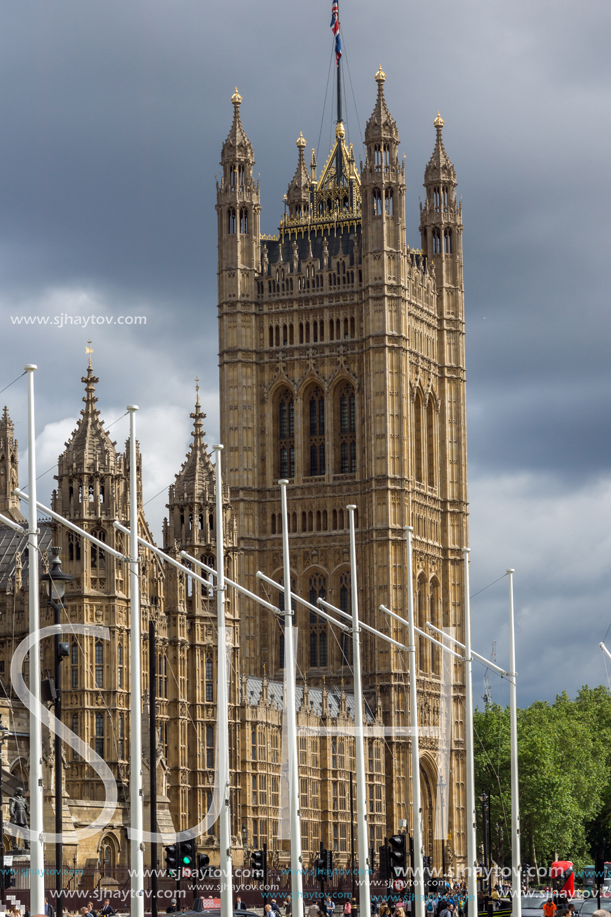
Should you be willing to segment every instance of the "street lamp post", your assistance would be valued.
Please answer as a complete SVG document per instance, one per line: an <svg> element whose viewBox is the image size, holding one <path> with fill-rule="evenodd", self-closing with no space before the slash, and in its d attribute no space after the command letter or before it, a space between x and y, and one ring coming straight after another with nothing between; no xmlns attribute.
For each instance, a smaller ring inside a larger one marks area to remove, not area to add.
<svg viewBox="0 0 611 917"><path fill-rule="evenodd" d="M61 839L63 828L63 790L61 750L61 737L56 731L54 741L55 773L55 832L58 837L55 847L55 864L57 912L61 916L63 912L63 843ZM47 585L48 605L54 609L54 625L61 625L61 613L65 606L64 600L66 584L74 582L74 577L61 570L61 548L53 545L51 567L49 573L41 575L40 579ZM62 641L59 631L54 637L54 644L55 714L56 719L61 721L62 712L61 683L61 660L70 654L68 644Z"/></svg>

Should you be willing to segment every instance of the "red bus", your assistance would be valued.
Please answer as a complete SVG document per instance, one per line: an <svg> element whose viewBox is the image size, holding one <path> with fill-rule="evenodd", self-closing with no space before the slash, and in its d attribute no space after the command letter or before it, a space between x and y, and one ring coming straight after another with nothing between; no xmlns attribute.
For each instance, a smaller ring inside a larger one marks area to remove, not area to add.
<svg viewBox="0 0 611 917"><path fill-rule="evenodd" d="M550 872L551 884L555 894L566 897L574 897L575 887L574 864L569 861L556 861L551 864Z"/></svg>

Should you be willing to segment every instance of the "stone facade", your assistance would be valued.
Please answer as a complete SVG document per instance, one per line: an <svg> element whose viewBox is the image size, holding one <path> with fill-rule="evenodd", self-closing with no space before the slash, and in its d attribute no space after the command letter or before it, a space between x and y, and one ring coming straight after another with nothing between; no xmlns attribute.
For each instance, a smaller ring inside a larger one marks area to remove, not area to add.
<svg viewBox="0 0 611 917"><path fill-rule="evenodd" d="M258 569L282 583L282 522L278 478L288 478L292 590L313 602L320 595L347 611L351 605L347 504L356 504L359 604L362 620L407 643L407 627L390 622L379 609L381 602L407 617L405 525L414 526L414 588L418 620L463 631L462 547L467 543L467 489L461 205L456 201L456 175L442 143L442 119L437 117L435 149L425 172L426 199L420 213L421 250L406 244L404 168L398 157L399 134L384 97L384 73L378 71L376 105L367 125L365 162L358 167L342 123L319 178L315 154L306 167L304 137L298 139L298 161L277 237L263 237L260 228L260 187L253 179L254 152L240 119L240 93L233 94L234 119L222 152L222 178L217 187L221 430L225 448L224 531L227 575L282 607L283 595L259 585ZM184 829L203 820L213 800L216 730L216 604L209 589L143 549L140 555L143 712L149 709L149 620L156 624L159 819L162 830ZM130 692L129 639L129 579L127 566L54 524L44 523L42 550L61 545L63 568L75 578L66 595L66 620L108 626L110 641L75 636L63 666L63 720L107 761L119 785L119 804L109 829L74 849L75 866L128 866ZM269 846L274 864L289 862L282 826L282 775L284 640L281 620L227 589L232 836L233 848ZM350 787L354 766L351 642L297 606L299 766L304 861L309 865L321 842L334 849L338 866L347 866L350 848ZM377 847L406 820L410 833L412 822L407 655L363 634L369 845ZM91 362L84 377L84 409L59 461L52 508L121 552L127 542L111 523L129 523L129 448L119 453L100 420ZM192 444L169 492L161 546L174 558L182 550L215 566L215 484L198 396L194 410ZM439 795L438 755L442 665L439 652L419 639L418 655L425 852L441 866L441 848L434 831ZM0 673L6 682L14 648L27 632L27 554L22 536L0 532ZM445 852L450 863L466 859L463 668L454 664L451 710L452 747L447 794L450 833ZM78 754L65 750L65 822L75 828L90 822L101 809L104 788ZM7 408L0 422L0 511L22 520L12 489L17 481L17 446ZM7 769L26 774L25 736L19 747L5 747ZM142 460L138 452L138 516L141 534L153 541L142 506ZM7 689L6 724L26 723L23 709ZM197 843L218 863L218 832L215 825ZM45 786L53 787L52 742L45 737ZM52 647L42 644L42 669L53 671ZM54 801L49 790L46 823L51 826ZM42 600L42 624L53 623ZM145 760L145 807L149 782Z"/></svg>
<svg viewBox="0 0 611 917"><path fill-rule="evenodd" d="M353 148L346 145L344 124L337 123L335 144L319 178L314 150L307 170L303 136L298 137L298 165L285 197L285 213L275 237L260 234L260 187L252 178L254 152L240 118L241 95L233 94L234 120L221 154L222 178L217 185L221 434L243 561L244 585L256 592L258 569L282 582L282 527L279 478L288 478L291 578L295 591L311 601L320 595L348 610L350 590L347 504L356 504L359 605L364 621L406 642L406 628L391 623L378 608L383 602L404 617L407 611L405 525L414 526L414 584L419 622L463 629L462 549L467 543L467 476L465 408L464 315L461 206L456 199L456 174L443 146L441 117L435 119L436 143L425 173L426 200L420 214L421 250L406 246L404 167L398 158L399 134L384 95L385 74L377 72L377 99L365 133L365 162L357 169ZM363 643L364 684L370 698L379 689L387 731L408 725L406 655L364 634ZM351 676L350 646L298 606L298 668L310 686ZM283 637L279 623L250 602L242 603L242 654L247 673L282 671ZM450 853L461 860L466 854L464 827L463 672L455 666L452 717L453 747L449 789ZM412 825L409 739L386 735L386 833L397 830L402 819ZM420 712L427 727L438 725L441 665L440 654L420 639L418 651ZM437 797L437 741L433 735L421 740L426 852L440 859L432 828ZM381 843L383 834L371 831L371 845Z"/></svg>

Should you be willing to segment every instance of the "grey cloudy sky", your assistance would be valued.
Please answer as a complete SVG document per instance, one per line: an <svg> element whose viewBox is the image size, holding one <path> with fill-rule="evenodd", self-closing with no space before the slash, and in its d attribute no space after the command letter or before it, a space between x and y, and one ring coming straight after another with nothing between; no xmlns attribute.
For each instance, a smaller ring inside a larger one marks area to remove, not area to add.
<svg viewBox="0 0 611 917"><path fill-rule="evenodd" d="M341 1L340 10L347 64L348 127L358 160L364 126L375 101L374 73L380 63L387 74L386 97L399 128L406 165L408 243L418 245L418 198L434 139L433 119L439 108L445 120L444 143L457 169L465 225L472 583L474 593L515 566L521 703L608 680L598 644L611 622L609 568L611 489L609 446L609 313L607 283L610 190L606 175L610 136L611 6L607 0L438 0L434 3ZM30 315L147 316L146 327L96 326L92 333L101 412L109 424L133 401L140 403L139 430L145 461L145 500L171 483L188 445L195 374L201 378L210 442L218 439L215 173L231 119L230 95L237 84L243 97L242 114L261 176L264 232L274 232L282 211L282 196L295 168L298 131L325 161L333 125L328 101L323 118L331 49L329 0L234 0L233 4L188 0L57 0L53 4L0 2L0 389L18 375L25 362L37 362L39 464L42 471L53 464L79 412L88 328L15 326L11 317ZM499 662L508 660L506 578L473 598L475 644L486 656L496 638ZM1 396L13 415L22 450L27 436L23 379ZM149 503L146 512L158 532L165 502L163 495ZM112 428L120 446L128 435L126 418ZM494 685L494 699L507 701L507 686ZM47 498L51 473L40 482Z"/></svg>

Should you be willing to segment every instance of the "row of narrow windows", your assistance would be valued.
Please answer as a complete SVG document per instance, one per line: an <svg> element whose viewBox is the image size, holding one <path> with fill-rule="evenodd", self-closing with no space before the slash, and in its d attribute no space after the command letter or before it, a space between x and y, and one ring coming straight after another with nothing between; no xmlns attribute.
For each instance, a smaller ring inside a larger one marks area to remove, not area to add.
<svg viewBox="0 0 611 917"><path fill-rule="evenodd" d="M334 509L330 514L325 510L315 512L311 511L301 513L301 529L298 528L298 514L294 512L288 515L289 533L307 532L336 531L345 530L348 526L349 517L347 511ZM271 513L271 534L282 534L282 517L280 513ZM358 528L358 510L355 510L355 527ZM329 518L332 524L329 530Z"/></svg>
<svg viewBox="0 0 611 917"><path fill-rule="evenodd" d="M329 341L354 338L356 334L356 328L355 317L342 319L328 319L328 329ZM269 347L289 346L294 344L294 327L292 323L281 325L269 325L268 334ZM299 323L299 344L325 341L325 322L321 320L311 322Z"/></svg>
<svg viewBox="0 0 611 917"><path fill-rule="evenodd" d="M440 628L449 626L449 619L445 618L442 621L442 614L440 606L440 586L437 578L432 578L427 586L426 578L423 573L419 575L417 589L417 603L418 625L420 629L425 630L427 621ZM418 663L420 671L440 676L442 672L442 666L441 649L422 637L418 637Z"/></svg>
<svg viewBox="0 0 611 917"><path fill-rule="evenodd" d="M381 189L376 187L372 189L372 211L374 216L380 216L384 213L388 216L393 216L394 212L394 205L393 188L385 188L383 195Z"/></svg>
<svg viewBox="0 0 611 917"><path fill-rule="evenodd" d="M248 234L249 217L248 208L245 207L239 208L239 217L237 214L235 207L229 207L227 213L228 234L237 234L239 224L239 232L244 235Z"/></svg>
<svg viewBox="0 0 611 917"><path fill-rule="evenodd" d="M95 486L92 479L87 485L79 485L77 490L79 503L88 502L93 503L95 500ZM105 502L105 487L104 483L100 483L98 487L98 499L101 504ZM75 488L72 482L69 486L69 499L73 501L75 494Z"/></svg>
<svg viewBox="0 0 611 917"><path fill-rule="evenodd" d="M199 531L204 531L204 514L200 513L197 516L197 527ZM188 513L188 527L189 531L192 531L194 527L194 513ZM210 531L213 531L214 527L214 513L208 513L208 526ZM180 512L180 523L181 527L185 527L185 522L187 517L183 511Z"/></svg>
<svg viewBox="0 0 611 917"><path fill-rule="evenodd" d="M374 164L376 168L381 168L384 166L387 170L390 165L390 145L387 143L383 144L375 144L374 149Z"/></svg>
<svg viewBox="0 0 611 917"><path fill-rule="evenodd" d="M231 188L242 187L244 186L245 174L245 167L242 163L237 166L233 164L229 168L229 183Z"/></svg>
<svg viewBox="0 0 611 917"><path fill-rule="evenodd" d="M441 254L442 250L442 237L441 230L436 227L432 229L432 254ZM452 230L448 228L443 230L443 252L450 255L453 251L452 240Z"/></svg>
<svg viewBox="0 0 611 917"><path fill-rule="evenodd" d="M433 400L430 396L425 410L420 392L418 392L414 402L414 427L415 477L418 482L432 487L436 486L435 469L435 414Z"/></svg>
<svg viewBox="0 0 611 917"><path fill-rule="evenodd" d="M332 644L333 649L330 653L327 625L314 611L309 612L309 665L313 668L326 668L335 661L329 657L335 656L336 644ZM316 605L318 598L327 599L327 583L325 575L316 573L309 578L308 600L311 605ZM339 608L347 614L351 614L350 585L350 571L346 570L340 575L338 583L339 589ZM352 665L353 660L352 647L352 635L342 632L339 649L339 666ZM279 668L284 668L285 662L285 642L284 635L281 631L279 638ZM278 599L280 610L284 610L284 592L279 592Z"/></svg>
<svg viewBox="0 0 611 917"><path fill-rule="evenodd" d="M127 748L125 744L125 717L123 713L118 714L116 735L115 733L114 737L113 747L111 753L107 756L106 749L105 720L107 716L103 713L96 713L94 723L94 747L96 754L103 759L113 760L115 757L115 752L118 760L126 760L126 756ZM80 735L80 713L73 713L71 723L71 730L78 738ZM72 750L72 760L77 761L81 760L78 751Z"/></svg>
<svg viewBox="0 0 611 917"><path fill-rule="evenodd" d="M334 397L334 410L332 424L329 430L333 451L333 465L335 473L346 474L356 473L356 400L353 386L348 382L337 387ZM327 458L326 454L327 438L325 430L325 397L321 388L317 385L303 399L304 427L305 467L302 472L308 476L324 476L327 472ZM295 477L295 413L293 392L286 388L280 392L277 404L277 415L278 473L280 478Z"/></svg>
<svg viewBox="0 0 611 917"><path fill-rule="evenodd" d="M355 279L355 272L352 268L343 273L335 272L328 272L328 286L332 287L344 285L354 285ZM288 293L293 291L293 278L289 277L285 279L269 279L267 282L268 294ZM298 281L298 292L310 290L322 289L324 285L324 274L318 273L310 278L299 276ZM257 292L260 297L264 295L264 281L257 281ZM362 270L358 270L358 283L362 284Z"/></svg>
<svg viewBox="0 0 611 917"><path fill-rule="evenodd" d="M448 188L444 186L445 187L433 187L433 205L436 211L442 210L447 211L448 207Z"/></svg>

